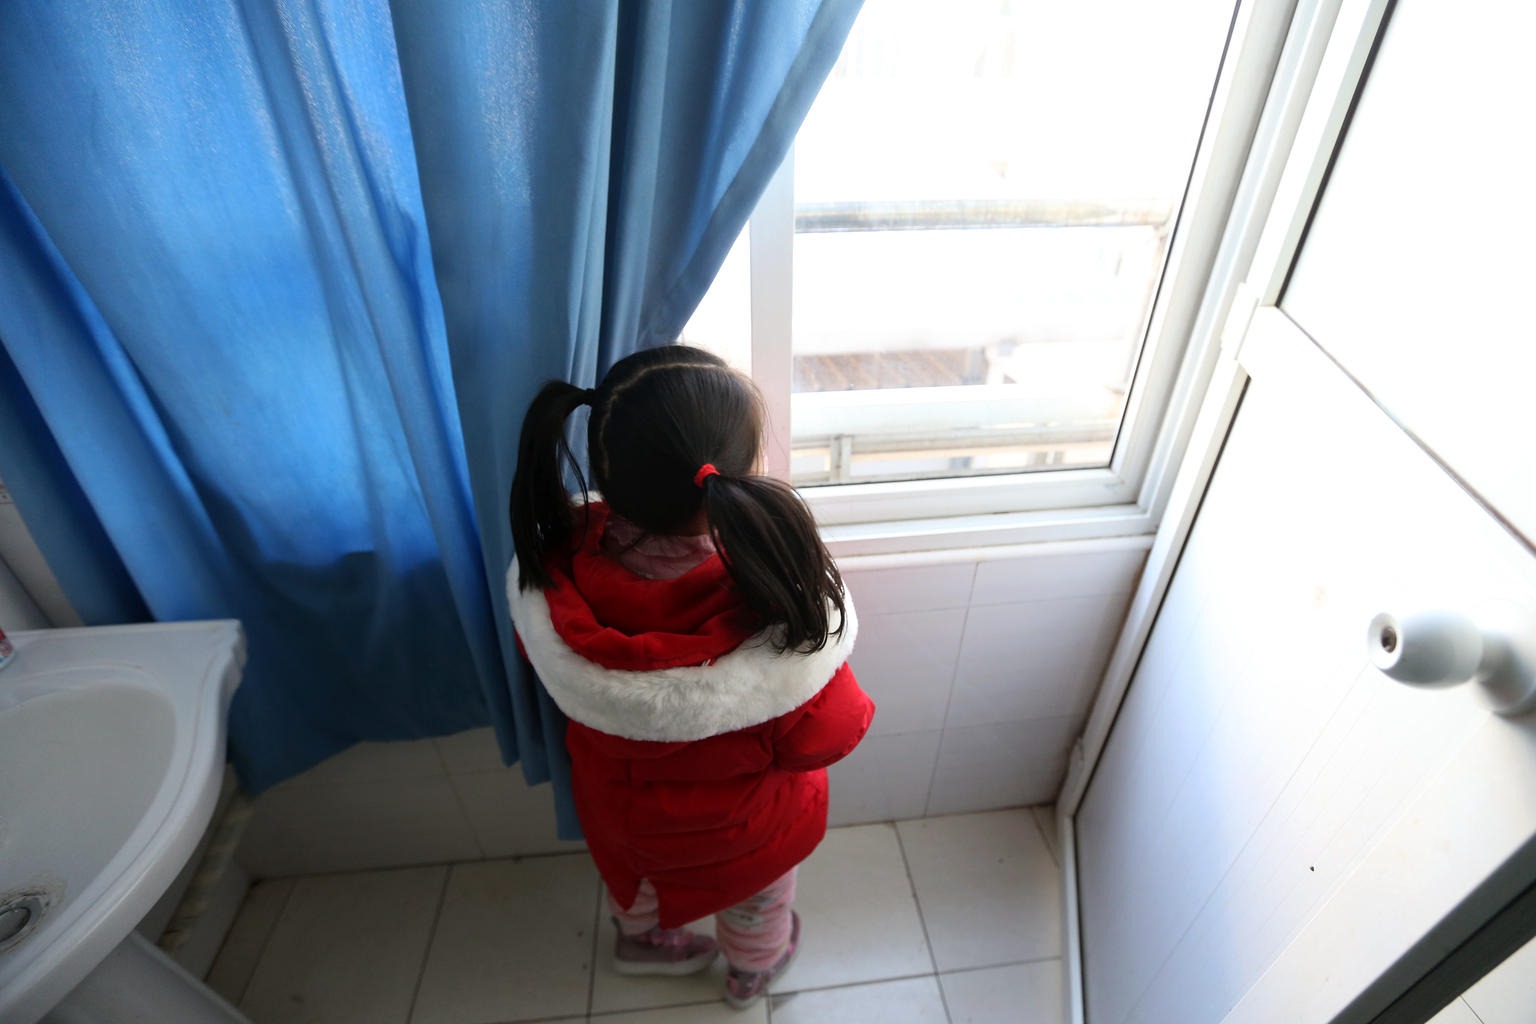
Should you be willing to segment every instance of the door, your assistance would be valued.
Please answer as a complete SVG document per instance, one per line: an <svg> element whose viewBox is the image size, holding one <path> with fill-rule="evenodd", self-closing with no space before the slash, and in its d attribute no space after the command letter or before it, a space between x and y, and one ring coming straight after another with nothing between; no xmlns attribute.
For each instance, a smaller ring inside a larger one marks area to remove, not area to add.
<svg viewBox="0 0 1536 1024"><path fill-rule="evenodd" d="M1497 715L1475 685L1425 692L1391 680L1371 665L1366 629L1377 614L1425 606L1470 612L1492 598L1536 609L1536 557L1276 310L1256 315L1242 354L1252 376L1118 720L1075 819L1086 1019L1092 1024L1228 1021L1328 1022L1429 936L1439 937L1417 953L1421 974L1536 877L1536 718Z"/></svg>
<svg viewBox="0 0 1536 1024"><path fill-rule="evenodd" d="M1372 665L1366 631L1377 613L1424 607L1473 614L1490 601L1536 610L1536 509L1527 397L1536 344L1522 290L1501 284L1536 277L1530 204L1510 202L1511 183L1536 177L1526 122L1536 74L1519 50L1533 14L1523 4L1345 3L1320 76L1338 87L1314 94L1248 281L1259 305L1220 372L1242 393L1128 689L1070 819L1075 837L1083 1012L1089 1024L1372 1021L1536 882L1536 716L1500 716L1475 684L1426 692L1390 679ZM1476 976L1475 958L1463 966L1462 985Z"/></svg>

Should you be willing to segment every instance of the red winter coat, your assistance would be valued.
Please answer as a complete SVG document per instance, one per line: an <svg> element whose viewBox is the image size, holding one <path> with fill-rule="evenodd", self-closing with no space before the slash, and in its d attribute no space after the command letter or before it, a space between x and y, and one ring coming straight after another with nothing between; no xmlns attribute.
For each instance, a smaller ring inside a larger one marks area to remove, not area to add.
<svg viewBox="0 0 1536 1024"><path fill-rule="evenodd" d="M845 632L819 652L776 654L760 634L717 555L672 581L647 579L630 572L599 549L607 508L594 503L586 538L572 557L550 564L554 582L549 589L518 592L515 562L506 578L512 617L526 654L547 690L570 719L565 742L571 755L573 794L590 852L611 894L628 907L644 877L657 889L662 927L673 927L726 908L758 892L807 857L826 834L827 766L850 753L868 729L875 708L846 664L858 627L850 602Z"/></svg>

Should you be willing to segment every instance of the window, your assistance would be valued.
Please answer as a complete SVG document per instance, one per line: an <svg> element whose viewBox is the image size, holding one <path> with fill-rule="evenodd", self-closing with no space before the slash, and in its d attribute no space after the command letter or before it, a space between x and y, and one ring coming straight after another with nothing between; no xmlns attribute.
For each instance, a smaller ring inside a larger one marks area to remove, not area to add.
<svg viewBox="0 0 1536 1024"><path fill-rule="evenodd" d="M1023 0L977 0L938 8L923 0L868 0L786 163L682 337L751 369L767 395L781 434L779 464L829 523L1134 503L1143 483L1180 361L1183 340L1166 336L1190 320L1225 221L1236 170L1213 186L1196 172L1234 17L1232 0L1108 0L1093 4ZM1231 115L1245 144L1258 113L1257 102ZM1184 316L1170 317L1178 274L1201 279L1183 287ZM1178 259L1176 240L1192 233L1196 259Z"/></svg>

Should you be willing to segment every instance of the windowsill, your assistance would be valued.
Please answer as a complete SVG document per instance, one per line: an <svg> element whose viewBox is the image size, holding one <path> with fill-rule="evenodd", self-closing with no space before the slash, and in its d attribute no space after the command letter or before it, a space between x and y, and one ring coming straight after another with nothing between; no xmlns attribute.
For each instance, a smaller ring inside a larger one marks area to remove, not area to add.
<svg viewBox="0 0 1536 1024"><path fill-rule="evenodd" d="M1134 504L1093 508L1048 510L822 526L821 535L831 554L837 559L878 557L901 564L926 564L1003 554L995 549L1045 544L1101 548L1107 546L1150 546L1156 529L1155 518Z"/></svg>

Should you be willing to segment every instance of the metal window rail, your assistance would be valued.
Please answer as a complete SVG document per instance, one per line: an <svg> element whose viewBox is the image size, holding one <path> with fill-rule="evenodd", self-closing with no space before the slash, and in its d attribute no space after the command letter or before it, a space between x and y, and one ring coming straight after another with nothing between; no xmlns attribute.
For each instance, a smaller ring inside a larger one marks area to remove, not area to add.
<svg viewBox="0 0 1536 1024"><path fill-rule="evenodd" d="M865 391L799 393L792 396L793 419L797 426L791 447L791 460L820 456L824 469L793 472L795 485L924 479L1051 468L1080 461L1071 459L1073 450L1112 444L1119 426L1119 395L1112 409L1103 405L1108 392L1021 396L1016 388L979 385L953 387L873 389ZM794 210L795 233L1091 227L1154 227L1165 240L1179 207L1165 200L946 199L905 201L796 203ZM903 455L911 459L944 459L946 464L926 469L910 467L882 474L870 461L894 462ZM1007 466L989 469L984 460L1010 454Z"/></svg>
<svg viewBox="0 0 1536 1024"><path fill-rule="evenodd" d="M1031 199L947 199L858 202L796 203L794 217L796 233L909 230L1150 226L1167 229L1177 212L1177 204L1164 200L1133 200L1107 201Z"/></svg>
<svg viewBox="0 0 1536 1024"><path fill-rule="evenodd" d="M792 448L792 460L816 455L824 459L824 470L796 471L792 480L797 486L857 482L861 483L953 477L961 469L972 475L1049 469L1084 464L1070 457L1074 450L1087 447L1096 453L1090 462L1101 462L1103 449L1114 440L1118 420L1069 424L1044 424L1023 428L983 430L954 430L937 437L933 433L875 436L846 434L797 438ZM945 465L929 469L907 468L884 474L868 466L869 461L883 459L889 461L901 458L947 460ZM978 459L1005 455L1012 456L1007 465L992 468L974 465ZM863 464L856 472L855 460L863 460Z"/></svg>
<svg viewBox="0 0 1536 1024"><path fill-rule="evenodd" d="M797 429L790 454L801 459L824 452L824 470L794 473L796 485L946 477L960 471L988 472L977 460L1012 453L1030 469L1062 464L1074 449L1111 444L1119 424L1120 396L1110 389L1092 387L1039 392L1016 385L974 385L966 386L799 393L792 396L792 412ZM947 464L927 470L907 468L884 475L867 464L872 461L892 461L903 454L912 458L947 459ZM1017 464L995 472L1018 472ZM855 459L864 464L855 473Z"/></svg>

